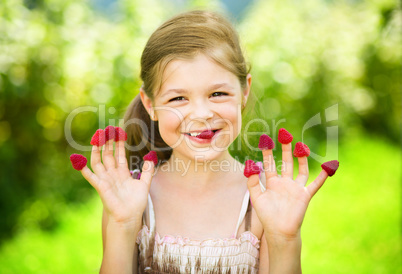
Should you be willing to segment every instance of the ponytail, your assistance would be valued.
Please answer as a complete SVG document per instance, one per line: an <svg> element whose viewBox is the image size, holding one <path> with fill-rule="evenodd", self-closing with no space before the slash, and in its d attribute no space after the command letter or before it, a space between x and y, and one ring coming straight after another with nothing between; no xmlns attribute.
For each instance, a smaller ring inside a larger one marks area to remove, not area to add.
<svg viewBox="0 0 402 274"><path fill-rule="evenodd" d="M159 132L158 121L151 120L149 115L143 105L139 93L129 105L124 117L125 129L127 133L126 156L130 170L138 169L142 170L143 161L143 157L152 150L156 151L158 158L158 162L157 166L169 159L172 153L172 149L164 142Z"/></svg>

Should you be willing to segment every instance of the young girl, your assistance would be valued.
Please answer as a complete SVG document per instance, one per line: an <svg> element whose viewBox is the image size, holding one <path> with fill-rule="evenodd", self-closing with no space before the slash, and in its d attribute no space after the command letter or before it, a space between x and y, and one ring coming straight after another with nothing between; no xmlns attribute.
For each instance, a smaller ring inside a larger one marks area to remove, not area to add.
<svg viewBox="0 0 402 274"><path fill-rule="evenodd" d="M264 171L260 178L253 162L248 160L246 169L228 153L228 148L240 133L241 125L241 115L250 93L251 79L239 43L237 34L227 20L214 13L198 11L181 14L167 21L152 34L144 50L141 61L141 76L143 83L139 94L130 105L125 118L125 122L128 138L126 144L120 128L113 139L113 127L106 131L106 144L94 142L91 158L92 171L84 163L78 168L99 194L104 206L102 229L104 254L101 269L103 273L301 273L301 240L300 229L309 201L322 185L331 171L322 171L316 179L306 187L308 177L307 148L302 146L293 152L298 156L299 170L297 177L293 179L293 160L291 138L282 142L282 160L281 175L278 175L272 153L273 142L267 135L262 136L259 146L263 154ZM140 179L134 179L128 169L138 157L146 159L143 163ZM155 154L151 150L156 151L159 161L155 161ZM286 131L284 137L292 137Z"/></svg>

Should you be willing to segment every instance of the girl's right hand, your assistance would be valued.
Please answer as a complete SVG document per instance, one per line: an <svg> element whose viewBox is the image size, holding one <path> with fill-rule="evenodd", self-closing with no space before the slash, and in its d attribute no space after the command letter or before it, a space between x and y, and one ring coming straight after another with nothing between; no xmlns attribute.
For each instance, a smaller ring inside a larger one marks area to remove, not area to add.
<svg viewBox="0 0 402 274"><path fill-rule="evenodd" d="M113 156L113 148L114 138L106 142L101 156L101 147L93 146L91 157L91 167L93 172L86 166L80 171L86 180L96 189L101 199L109 220L125 226L138 225L141 221L142 216L147 204L149 190L154 171L154 165L153 161L145 161L142 171L140 179L133 179L129 171L127 161L125 155L125 149L124 145L125 141L121 140L116 142L116 152Z"/></svg>

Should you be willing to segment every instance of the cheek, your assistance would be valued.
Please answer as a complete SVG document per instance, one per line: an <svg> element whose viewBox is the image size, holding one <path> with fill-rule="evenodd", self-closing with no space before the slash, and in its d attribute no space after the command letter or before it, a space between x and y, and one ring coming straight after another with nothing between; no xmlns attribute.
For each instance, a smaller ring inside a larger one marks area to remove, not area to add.
<svg viewBox="0 0 402 274"><path fill-rule="evenodd" d="M241 117L241 110L240 105L232 104L225 105L221 104L220 108L218 113L221 118L222 119L216 123L225 128L218 138L215 139L215 143L212 145L220 149L225 148L233 142L239 134L241 130L241 126L242 122Z"/></svg>
<svg viewBox="0 0 402 274"><path fill-rule="evenodd" d="M162 135L165 133L163 132L167 130L171 131L172 130L177 131L177 129L180 125L182 122L183 118L181 113L173 109L174 110L162 110L158 112L159 129L160 129Z"/></svg>
<svg viewBox="0 0 402 274"><path fill-rule="evenodd" d="M219 114L221 118L225 120L225 124L228 124L226 125L232 127L236 130L239 125L241 125L241 110L240 105L227 104L229 105L224 105L220 106L219 110Z"/></svg>

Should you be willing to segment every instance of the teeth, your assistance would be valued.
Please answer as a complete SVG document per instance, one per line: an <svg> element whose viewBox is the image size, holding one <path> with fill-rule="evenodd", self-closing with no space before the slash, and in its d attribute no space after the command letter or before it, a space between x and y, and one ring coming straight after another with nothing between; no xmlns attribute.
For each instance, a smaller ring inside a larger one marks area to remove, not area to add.
<svg viewBox="0 0 402 274"><path fill-rule="evenodd" d="M188 133L190 136L195 137L201 134L202 133Z"/></svg>

